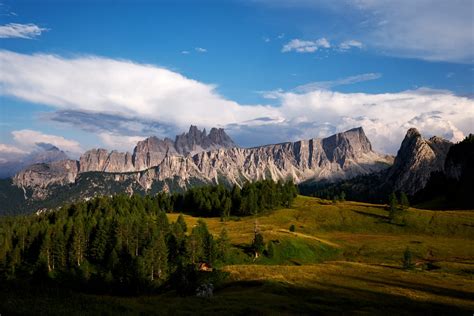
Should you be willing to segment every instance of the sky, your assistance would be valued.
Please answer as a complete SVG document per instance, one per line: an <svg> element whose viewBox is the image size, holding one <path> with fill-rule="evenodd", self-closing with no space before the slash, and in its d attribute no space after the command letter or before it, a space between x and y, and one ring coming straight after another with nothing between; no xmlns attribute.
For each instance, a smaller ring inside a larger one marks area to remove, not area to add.
<svg viewBox="0 0 474 316"><path fill-rule="evenodd" d="M359 126L363 127L375 150L395 155L408 128L416 126L425 137L437 135L456 142L474 131L474 2L467 0L394 0L330 0L168 1L46 1L0 0L0 162L18 158L40 149L39 143L53 144L74 158L90 148L102 148L132 151L136 142L149 136L172 137L187 130L192 123L200 128L223 127L240 146L245 147L326 136Z"/></svg>

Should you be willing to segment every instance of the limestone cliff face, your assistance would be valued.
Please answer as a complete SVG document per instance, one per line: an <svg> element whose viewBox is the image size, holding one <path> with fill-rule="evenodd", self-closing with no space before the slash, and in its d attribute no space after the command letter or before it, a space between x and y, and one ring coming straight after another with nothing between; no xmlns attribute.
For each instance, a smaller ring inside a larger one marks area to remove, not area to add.
<svg viewBox="0 0 474 316"><path fill-rule="evenodd" d="M439 137L434 136L429 139L424 139L416 128L412 128L408 130L395 159L394 163L389 172L388 179L392 182L394 190L400 190L412 195L424 187L429 179L431 173L435 171L444 171L444 166L447 154L452 143Z"/></svg>
<svg viewBox="0 0 474 316"><path fill-rule="evenodd" d="M154 182L175 181L179 187L184 188L196 181L203 183L227 183L240 185L245 181L253 181L261 179L285 180L292 178L296 183L310 179L319 180L327 179L332 180L343 179L378 171L386 168L394 162L391 157L375 153L362 128L357 128L322 139L314 139L248 148L240 148L220 129L214 129L207 135L205 130L201 132L192 126L187 134L178 135L174 144L170 139L161 140L153 136L138 143L133 154L113 152L109 153L103 149L96 149L86 152L80 159L78 173L95 171L115 174L114 181L133 181L146 190L150 189ZM18 186L35 186L39 183L19 181ZM27 168L24 172L36 173L36 168ZM211 150L204 151L204 147Z"/></svg>
<svg viewBox="0 0 474 316"><path fill-rule="evenodd" d="M160 139L154 136L138 142L132 154L128 153L120 153L116 151L109 152L104 149L92 149L83 154L80 159L80 172L89 172L93 171L106 172L134 172L143 171L158 166L166 156L173 156L193 154L204 151L215 150L221 148L231 148L237 146L223 129L212 128L208 136L205 129L201 131L195 126L191 126L188 132L177 136L174 142L170 138Z"/></svg>
<svg viewBox="0 0 474 316"><path fill-rule="evenodd" d="M44 163L31 165L31 166L23 170L14 176L13 183L19 187L33 189L33 199L44 199L48 197L51 192L47 188L54 185L66 185L74 182L78 174L79 168L78 162L74 160L63 160L61 161L56 161L48 164Z"/></svg>

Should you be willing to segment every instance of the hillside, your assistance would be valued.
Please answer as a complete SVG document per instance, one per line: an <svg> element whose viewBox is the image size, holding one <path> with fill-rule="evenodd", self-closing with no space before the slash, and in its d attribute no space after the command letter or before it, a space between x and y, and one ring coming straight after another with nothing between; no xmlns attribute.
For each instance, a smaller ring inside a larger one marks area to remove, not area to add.
<svg viewBox="0 0 474 316"><path fill-rule="evenodd" d="M232 245L228 261L215 266L230 274L227 279L215 289L213 298L177 297L173 291L136 297L123 297L88 294L59 290L58 285L45 288L40 283L27 287L31 292L26 293L21 285L2 284L2 296L7 298L0 303L0 310L7 312L30 313L36 311L48 314L76 314L86 304L90 313L109 313L134 314L139 313L164 314L171 313L216 314L224 312L238 314L271 314L276 312L284 314L311 314L315 312L334 313L347 312L377 314L382 310L388 313L405 314L436 313L445 314L469 314L474 308L474 248L472 240L474 233L474 213L470 211L432 211L409 208L397 223L391 223L384 205L350 202L332 202L320 199L298 196L291 208L267 211L255 216L235 217L223 222L220 218L211 217L203 219L216 240L224 226ZM254 235L255 225L263 236L265 243L273 242L273 256L263 255L256 259L247 252ZM415 266L411 271L402 269L403 255L408 246ZM183 215L189 229L198 223L199 217ZM176 221L179 214L173 213L167 215L170 222ZM295 226L294 233L289 230L291 224Z"/></svg>

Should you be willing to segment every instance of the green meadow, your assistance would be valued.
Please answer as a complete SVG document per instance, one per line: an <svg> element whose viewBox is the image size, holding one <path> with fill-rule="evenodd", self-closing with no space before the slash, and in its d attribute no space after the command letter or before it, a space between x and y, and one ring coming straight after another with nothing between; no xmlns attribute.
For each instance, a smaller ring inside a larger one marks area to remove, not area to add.
<svg viewBox="0 0 474 316"><path fill-rule="evenodd" d="M79 293L43 284L6 284L1 287L0 314L78 314L191 314L242 314L339 314L343 312L354 314L434 314L471 315L474 310L474 211L432 211L409 208L395 222L390 220L385 205L350 202L334 202L298 195L291 208L270 211L254 216L233 218L223 221L219 218L203 218L216 238L222 229L226 228L232 245L226 265L215 267L229 273L227 279L216 288L212 298L180 297L171 291L158 294L133 297L103 296ZM260 231L267 246L266 252L255 259L249 249L256 229ZM413 268L403 269L404 252L409 248ZM188 227L195 225L199 217L184 215ZM179 214L168 214L169 221L175 221ZM290 231L290 225L294 225L294 231Z"/></svg>

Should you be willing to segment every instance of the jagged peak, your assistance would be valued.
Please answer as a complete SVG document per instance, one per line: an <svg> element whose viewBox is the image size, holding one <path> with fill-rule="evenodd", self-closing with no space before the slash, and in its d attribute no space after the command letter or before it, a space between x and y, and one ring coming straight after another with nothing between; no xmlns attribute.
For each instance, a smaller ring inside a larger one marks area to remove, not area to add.
<svg viewBox="0 0 474 316"><path fill-rule="evenodd" d="M418 138L421 137L421 133L417 130L419 129L413 128L409 128L407 131L405 138L416 138L414 137Z"/></svg>

